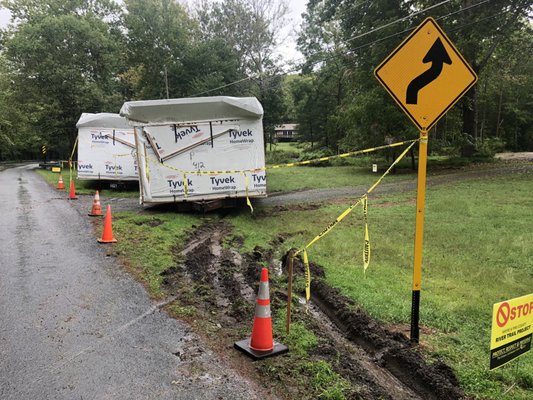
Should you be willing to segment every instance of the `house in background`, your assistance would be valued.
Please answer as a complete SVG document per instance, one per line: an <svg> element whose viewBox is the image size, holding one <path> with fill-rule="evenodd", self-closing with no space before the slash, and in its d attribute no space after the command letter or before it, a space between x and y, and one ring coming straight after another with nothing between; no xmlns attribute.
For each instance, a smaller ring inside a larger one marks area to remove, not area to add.
<svg viewBox="0 0 533 400"><path fill-rule="evenodd" d="M274 127L275 135L275 140L278 142L286 142L295 141L298 133L298 124L281 124L283 125L278 125Z"/></svg>

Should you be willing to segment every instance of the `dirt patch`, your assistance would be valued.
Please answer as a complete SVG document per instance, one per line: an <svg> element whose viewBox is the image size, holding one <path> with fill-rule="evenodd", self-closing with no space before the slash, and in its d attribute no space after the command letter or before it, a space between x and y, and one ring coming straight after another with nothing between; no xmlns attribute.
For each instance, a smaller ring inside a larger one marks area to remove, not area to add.
<svg viewBox="0 0 533 400"><path fill-rule="evenodd" d="M509 153L499 153L495 155L495 158L503 160L522 160L533 161L533 152L523 152L511 153L507 152Z"/></svg>
<svg viewBox="0 0 533 400"><path fill-rule="evenodd" d="M323 389L314 387L312 383L315 377L312 372L306 372L301 359L296 360L290 354L254 364L242 355L232 349L233 343L250 335L260 270L266 266L270 271L271 302L273 311L286 305L286 277L283 266L285 256L276 256L275 249L288 238L283 234L273 239L268 248L256 247L253 251L241 256L238 251L244 239L231 237L231 225L223 220L194 227L186 243L180 243L174 248L177 264L162 273L163 287L168 294L176 297L177 301L168 307L168 311L175 316L189 321L194 328L228 364L267 387L273 388L275 396L286 399L298 398L307 399L319 398ZM452 371L442 363L428 364L401 332L386 329L359 309L356 304L325 283L323 269L311 263L313 279L312 290L313 298L307 314L296 298L294 302L294 320L299 320L319 338L319 344L305 357L310 362L325 361L350 384L344 391L345 398L410 400L415 399L457 399L465 397ZM301 270L301 264L298 260L294 266Z"/></svg>
<svg viewBox="0 0 533 400"><path fill-rule="evenodd" d="M300 204L296 203L297 204L276 205L269 208L257 211L254 215L258 219L270 217L282 214L282 213L292 211L290 212L297 211L306 211L319 209L323 205L314 203L304 203Z"/></svg>
<svg viewBox="0 0 533 400"><path fill-rule="evenodd" d="M459 384L450 368L443 363L427 364L417 350L403 334L386 330L373 319L359 309L348 299L343 296L336 289L329 287L322 279L314 279L312 283L313 299L350 341L360 346L368 354L375 358L377 363L391 373L400 381L425 399L456 399L464 397L463 391L459 388Z"/></svg>
<svg viewBox="0 0 533 400"><path fill-rule="evenodd" d="M152 218L154 219L150 219L141 221L134 221L135 224L139 226L144 225L146 225L152 227L156 227L161 225L165 222L157 218Z"/></svg>

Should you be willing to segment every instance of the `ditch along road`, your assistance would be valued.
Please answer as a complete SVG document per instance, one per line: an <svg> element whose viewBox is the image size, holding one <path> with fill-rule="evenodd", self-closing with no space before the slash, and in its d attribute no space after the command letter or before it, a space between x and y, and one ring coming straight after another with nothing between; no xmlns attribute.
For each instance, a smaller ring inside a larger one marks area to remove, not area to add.
<svg viewBox="0 0 533 400"><path fill-rule="evenodd" d="M267 264L271 271L271 298L273 311L285 306L286 294L280 285L285 279L282 249L286 237L279 236L263 247L246 254L241 250L243 237L226 243L232 232L230 217L225 217L193 227L186 243L175 243L176 264L160 274L167 299L158 304L150 302L141 286L132 281L123 271L111 248L96 245L93 227L85 216L91 205L92 196L81 196L78 201L66 201L66 193L55 193L35 174L23 168L0 172L0 189L6 198L1 204L7 222L0 229L0 239L3 243L1 297L7 309L0 312L0 398L63 398L179 398L187 399L220 398L225 399L252 398L317 399L321 389L313 387L312 376L302 369L301 361L284 356L256 363L251 362L233 349L233 343L249 335L260 268ZM417 399L458 399L465 397L452 371L441 362L427 363L417 348L396 328L384 327L368 316L354 303L326 284L321 266L312 265L312 301L308 313L299 302L294 302L294 320L303 322L320 340L308 354L312 361L327 361L348 384L346 398L406 400ZM256 217L260 223L261 215L286 212L299 207L318 207L321 202L352 198L364 193L366 189L352 187L304 191L272 196L257 203ZM474 178L533 171L533 164L504 164L488 169L456 171L428 177L428 186ZM373 196L416 189L416 179L377 186ZM150 214L151 209L141 210L136 199L105 199L115 210L135 210ZM174 313L165 303L179 306L178 320L170 319L165 312ZM155 226L165 223L155 216L146 223ZM294 265L300 277L304 271L298 260Z"/></svg>
<svg viewBox="0 0 533 400"><path fill-rule="evenodd" d="M0 177L0 400L69 399L265 399L274 397L226 364L208 348L207 344L193 332L187 323L171 318L162 310L166 302L154 303L148 298L142 285L134 281L96 241L93 227L86 217L87 210L82 211L48 185L29 166L4 169Z"/></svg>

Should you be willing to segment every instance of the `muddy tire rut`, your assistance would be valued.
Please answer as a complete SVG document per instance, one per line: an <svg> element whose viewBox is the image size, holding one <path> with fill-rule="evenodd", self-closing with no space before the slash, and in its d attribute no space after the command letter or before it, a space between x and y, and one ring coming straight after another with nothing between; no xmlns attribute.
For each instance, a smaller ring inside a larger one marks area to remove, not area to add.
<svg viewBox="0 0 533 400"><path fill-rule="evenodd" d="M307 313L299 301L293 301L294 313L320 339L318 346L309 353L311 359L328 361L337 373L352 384L347 398L366 399L416 400L423 399L459 399L465 397L451 369L442 363L427 364L419 353L401 333L390 332L360 310L354 303L326 284L323 278L324 272L320 267L313 265L312 301ZM244 339L243 332L250 334L259 276L262 266L269 265L271 278L271 296L272 308L285 305L286 293L283 288L273 287L272 278L281 262L274 255L274 251L257 248L249 254L241 255L238 250L242 242L231 237L231 225L224 220L195 227L187 242L176 245L175 254L178 261L177 265L162 273L163 287L169 296L176 296L180 305L194 308L194 321L215 351L235 366L241 366L241 371L267 386L271 385L259 371L261 362L252 363L232 349L233 341ZM276 390L276 396L284 398L310 398L304 387L294 387L291 382L283 382L283 374L279 374L279 386L285 390ZM284 357L278 357L275 362L280 364L283 370ZM286 274L278 279L286 283ZM294 267L302 268L298 260Z"/></svg>

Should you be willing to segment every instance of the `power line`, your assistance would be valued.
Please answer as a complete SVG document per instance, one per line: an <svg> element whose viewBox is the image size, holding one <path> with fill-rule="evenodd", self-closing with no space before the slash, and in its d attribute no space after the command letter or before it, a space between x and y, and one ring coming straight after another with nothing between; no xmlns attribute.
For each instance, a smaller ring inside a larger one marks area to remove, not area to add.
<svg viewBox="0 0 533 400"><path fill-rule="evenodd" d="M315 65L321 62L327 61L334 58L352 53L363 48L372 46L376 44L409 32L415 29L417 27L412 27L385 37L377 39L354 48L339 54L332 54L317 61L310 63L310 65ZM386 28L395 24L406 20L445 4L452 0L444 0L444 1L416 12L408 16L403 17L361 34L345 40L345 43L355 40ZM259 76L259 74L255 74L244 78L224 85L198 93L189 97L193 97L212 92L247 81ZM436 20L441 20L463 12L491 1L492 0L483 0L478 3L469 6L449 13L443 16L437 17ZM468 23L453 29L454 32L468 26L490 19L507 12L505 11L489 16L477 21ZM284 75L299 71L302 67L295 67L294 69L284 72ZM295 61L305 61L305 56ZM361 2L358 6L363 4L366 2Z"/></svg>

